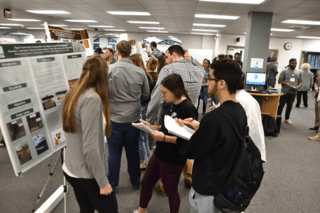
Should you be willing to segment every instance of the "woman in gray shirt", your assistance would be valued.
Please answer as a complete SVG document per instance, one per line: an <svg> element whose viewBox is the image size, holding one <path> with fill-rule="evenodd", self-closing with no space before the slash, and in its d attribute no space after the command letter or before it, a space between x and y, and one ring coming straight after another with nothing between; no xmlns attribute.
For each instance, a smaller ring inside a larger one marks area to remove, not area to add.
<svg viewBox="0 0 320 213"><path fill-rule="evenodd" d="M77 85L70 90L65 99L63 110L63 129L66 133L66 140L67 146L66 151L65 162L63 165L63 170L67 180L73 188L81 213L94 213L96 209L100 213L118 213L118 208L116 198L107 176L107 168L106 155L104 152L104 136L109 137L111 132L110 125L110 118L108 94L108 67L103 58L98 55L86 60L83 66L83 70ZM102 113L106 120L105 131L103 127L103 118Z"/></svg>

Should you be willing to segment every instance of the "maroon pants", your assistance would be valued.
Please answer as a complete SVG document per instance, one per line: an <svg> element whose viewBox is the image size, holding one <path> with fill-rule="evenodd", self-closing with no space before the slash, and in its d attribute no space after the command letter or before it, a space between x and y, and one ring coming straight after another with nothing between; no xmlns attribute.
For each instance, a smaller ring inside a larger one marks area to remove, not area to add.
<svg viewBox="0 0 320 213"><path fill-rule="evenodd" d="M171 213L178 213L180 204L180 198L178 192L178 185L182 171L185 165L186 164L180 165L175 165L161 161L155 154L153 154L147 166L145 174L141 183L140 206L142 208L147 208L149 202L152 196L152 191L154 186L160 178L162 179L165 191L169 198L170 210Z"/></svg>

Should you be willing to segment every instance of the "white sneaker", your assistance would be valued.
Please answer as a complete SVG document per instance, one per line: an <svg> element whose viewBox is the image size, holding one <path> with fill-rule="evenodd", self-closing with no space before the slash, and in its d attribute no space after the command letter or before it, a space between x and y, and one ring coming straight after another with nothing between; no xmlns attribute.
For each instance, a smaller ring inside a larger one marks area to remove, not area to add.
<svg viewBox="0 0 320 213"><path fill-rule="evenodd" d="M133 213L138 213L138 210L133 210Z"/></svg>

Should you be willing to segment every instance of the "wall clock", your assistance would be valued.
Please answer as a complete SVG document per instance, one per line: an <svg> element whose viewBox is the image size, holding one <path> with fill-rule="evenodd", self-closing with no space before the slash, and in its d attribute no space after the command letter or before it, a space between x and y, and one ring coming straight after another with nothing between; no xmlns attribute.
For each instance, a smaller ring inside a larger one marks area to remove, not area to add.
<svg viewBox="0 0 320 213"><path fill-rule="evenodd" d="M289 42L285 43L284 46L285 50L290 50L292 48L292 44Z"/></svg>

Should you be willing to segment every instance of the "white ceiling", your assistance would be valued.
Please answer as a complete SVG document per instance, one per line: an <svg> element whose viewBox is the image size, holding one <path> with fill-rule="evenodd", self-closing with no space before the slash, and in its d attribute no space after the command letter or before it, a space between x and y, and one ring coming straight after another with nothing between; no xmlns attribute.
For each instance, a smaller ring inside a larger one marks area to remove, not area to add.
<svg viewBox="0 0 320 213"><path fill-rule="evenodd" d="M319 21L320 17L320 0L268 0L259 5L251 5L220 3L202 2L198 0L0 0L0 8L11 8L13 12L13 18L29 18L40 19L42 22L18 22L6 20L1 14L0 23L17 23L22 24L26 27L41 27L41 24L46 21L50 24L63 24L68 25L68 28L85 28L94 30L87 25L113 25L117 29L126 29L126 32L135 32L146 33L147 30L138 28L139 26L160 27L164 27L169 33L182 34L190 34L192 29L217 29L223 34L243 34L246 30L248 13L253 11L262 12L273 12L272 28L291 28L295 26L300 27L304 25L282 24L281 22L288 19L307 20ZM303 29L295 28L294 32L287 33L279 32L272 32L273 36L285 37L308 36L320 36L320 26L308 26L308 29ZM236 20L217 20L211 19L195 18L196 13L204 14L227 15L234 15L241 17ZM72 13L68 15L39 15L26 12L26 10L64 10ZM132 11L149 12L152 16L127 16L111 15L105 11ZM192 27L193 23L220 24L228 25L224 28L202 27ZM96 23L74 23L63 21L66 19L89 19L99 21ZM127 22L128 20L151 21L158 21L161 25L133 24ZM21 27L12 27L12 29L21 29ZM104 29L99 29L100 33Z"/></svg>

